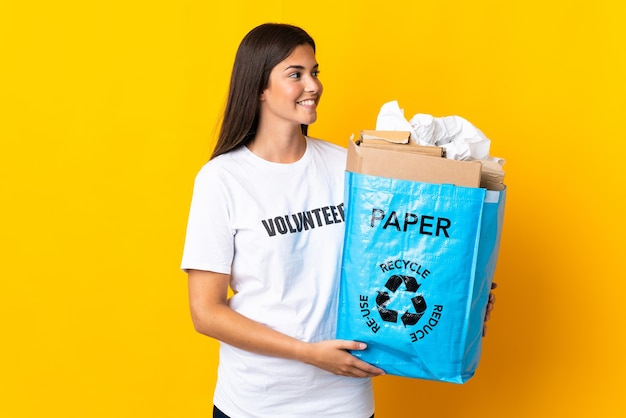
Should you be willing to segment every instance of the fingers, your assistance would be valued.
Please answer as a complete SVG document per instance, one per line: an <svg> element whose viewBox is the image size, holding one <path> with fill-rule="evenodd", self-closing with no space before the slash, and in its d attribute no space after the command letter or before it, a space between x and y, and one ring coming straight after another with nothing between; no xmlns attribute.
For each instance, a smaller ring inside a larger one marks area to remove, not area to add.
<svg viewBox="0 0 626 418"><path fill-rule="evenodd" d="M490 315L491 309L490 310L488 306L488 309L485 315L484 322L486 322L490 319Z"/></svg>
<svg viewBox="0 0 626 418"><path fill-rule="evenodd" d="M496 296L494 293L490 292L489 294L487 306L486 308L485 321L489 320L491 311L493 310L496 300ZM491 286L492 289L496 289L497 285L494 281Z"/></svg>
<svg viewBox="0 0 626 418"><path fill-rule="evenodd" d="M338 345L339 343L339 348L346 350L353 351L359 351L364 350L367 348L367 344L363 343L364 342L345 340L337 340Z"/></svg>
<svg viewBox="0 0 626 418"><path fill-rule="evenodd" d="M333 370L333 373L350 377L362 378L367 377L373 377L385 374L384 370L370 364L356 357L347 351L361 351L366 349L367 345L362 342L346 340L334 340L335 348L340 350L341 354L337 370Z"/></svg>
<svg viewBox="0 0 626 418"><path fill-rule="evenodd" d="M385 374L384 370L378 368L355 357L353 357L351 362L352 364L346 369L347 373L346 376L362 378L367 377L373 377L383 375Z"/></svg>
<svg viewBox="0 0 626 418"><path fill-rule="evenodd" d="M351 373L346 375L347 377L362 378L371 378L383 375L386 373L383 370L379 369L374 370L374 371L365 370L357 367L354 367L351 371Z"/></svg>
<svg viewBox="0 0 626 418"><path fill-rule="evenodd" d="M485 322L487 322L490 318L491 313L494 308L494 305L496 301L496 297L494 293L490 292L488 299L484 321ZM487 326L484 322L483 327L483 333L482 331L483 338L486 334L487 330ZM498 285L494 282L492 282L491 287L491 289L496 289Z"/></svg>

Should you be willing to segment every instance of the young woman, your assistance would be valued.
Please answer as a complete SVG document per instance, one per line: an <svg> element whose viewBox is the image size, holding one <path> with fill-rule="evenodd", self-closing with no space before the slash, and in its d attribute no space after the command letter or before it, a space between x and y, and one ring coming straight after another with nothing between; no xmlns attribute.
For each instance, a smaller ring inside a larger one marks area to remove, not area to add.
<svg viewBox="0 0 626 418"><path fill-rule="evenodd" d="M322 90L313 39L300 28L283 24L265 24L255 28L244 37L237 52L231 78L229 94L218 142L211 159L197 174L190 211L182 267L188 273L191 314L196 331L221 341L217 383L214 395L215 416L237 418L264 417L318 417L369 418L374 412L371 378L385 372L354 357L347 350L365 350L363 343L334 339L343 236L343 180L346 158L346 150L328 142L306 136L307 126L315 121ZM228 298L229 285L234 295Z"/></svg>
<svg viewBox="0 0 626 418"><path fill-rule="evenodd" d="M190 305L193 323L197 331L220 341L220 361L214 399L214 417L247 418L305 418L318 417L365 418L373 416L374 407L371 378L385 372L354 357L349 351L366 349L364 343L334 339L343 237L343 186L346 157L345 149L327 142L306 136L308 125L315 122L322 90L313 39L300 28L283 24L265 24L255 28L243 38L236 55L222 127L212 158L197 174L189 216L182 268L188 272ZM492 298L486 312L488 317L494 303ZM234 295L228 298L229 286Z"/></svg>

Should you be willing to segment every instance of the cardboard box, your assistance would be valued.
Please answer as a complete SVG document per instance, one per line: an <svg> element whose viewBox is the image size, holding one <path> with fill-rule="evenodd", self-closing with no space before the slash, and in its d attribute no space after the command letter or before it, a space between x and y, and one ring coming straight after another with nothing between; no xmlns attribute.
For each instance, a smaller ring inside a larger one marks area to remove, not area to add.
<svg viewBox="0 0 626 418"><path fill-rule="evenodd" d="M363 139L363 132L373 132L371 131L362 131L360 137L356 141L349 139L346 170L351 172L382 177L387 177L420 182L440 184L453 184L457 186L480 187L482 165L480 161L459 161L411 152L405 152L412 146L407 143L390 142L390 148L361 146Z"/></svg>
<svg viewBox="0 0 626 418"><path fill-rule="evenodd" d="M356 143L359 147L382 149L399 151L409 153L413 153L443 158L447 157L445 148L438 146L430 146L420 145L410 142L410 132L406 131L389 131L363 130L360 137Z"/></svg>

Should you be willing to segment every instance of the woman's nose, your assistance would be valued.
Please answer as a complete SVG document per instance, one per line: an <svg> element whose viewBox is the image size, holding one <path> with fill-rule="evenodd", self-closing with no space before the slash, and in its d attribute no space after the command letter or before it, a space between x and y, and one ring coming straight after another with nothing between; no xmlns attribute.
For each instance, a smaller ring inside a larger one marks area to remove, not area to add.
<svg viewBox="0 0 626 418"><path fill-rule="evenodd" d="M305 87L307 92L317 93L321 93L322 89L323 88L321 83L320 80L314 77L308 77L306 87Z"/></svg>

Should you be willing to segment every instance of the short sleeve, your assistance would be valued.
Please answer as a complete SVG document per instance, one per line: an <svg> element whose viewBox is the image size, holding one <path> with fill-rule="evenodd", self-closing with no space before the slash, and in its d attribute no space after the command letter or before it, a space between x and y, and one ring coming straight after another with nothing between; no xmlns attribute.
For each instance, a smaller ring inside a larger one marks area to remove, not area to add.
<svg viewBox="0 0 626 418"><path fill-rule="evenodd" d="M210 162L200 170L195 179L187 226L184 248L181 266L183 270L193 269L211 271L219 273L230 274L231 267L234 251L233 237L234 233L231 226L229 205L231 201L227 188L217 169Z"/></svg>

